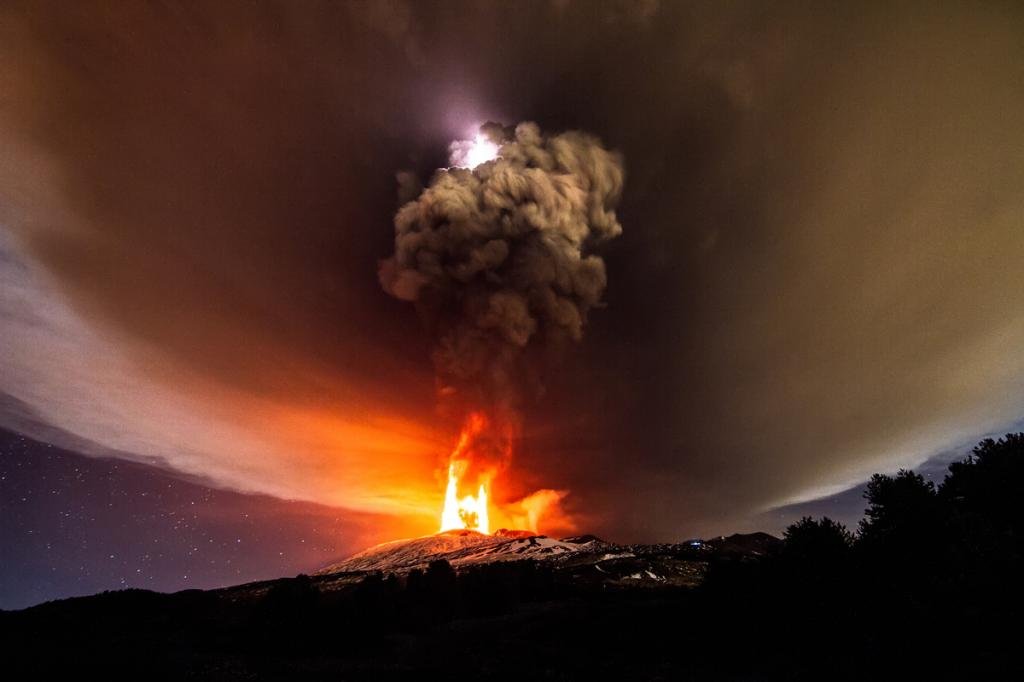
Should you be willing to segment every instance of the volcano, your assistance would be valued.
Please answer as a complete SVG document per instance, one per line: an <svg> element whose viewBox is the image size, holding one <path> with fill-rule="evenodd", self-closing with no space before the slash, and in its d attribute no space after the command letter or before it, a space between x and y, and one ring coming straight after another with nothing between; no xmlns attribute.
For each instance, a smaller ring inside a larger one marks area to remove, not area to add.
<svg viewBox="0 0 1024 682"><path fill-rule="evenodd" d="M432 562L445 561L458 572L489 564L530 561L543 563L566 580L579 584L602 585L608 587L693 587L702 581L709 561L719 556L760 555L779 542L775 537L761 533L653 545L639 544L621 545L605 541L593 535L581 535L557 539L523 530L500 530L491 535L460 528L422 537L381 543L314 572L315 580L326 586L334 583L345 584L371 573L406 575L415 570L424 571Z"/></svg>
<svg viewBox="0 0 1024 682"><path fill-rule="evenodd" d="M358 571L402 572L427 566L431 561L444 560L453 566L531 559L545 560L598 550L609 545L593 536L587 536L557 540L526 531L501 529L490 535L467 529L457 529L418 538L393 541L373 546L348 558L317 571L318 575Z"/></svg>
<svg viewBox="0 0 1024 682"><path fill-rule="evenodd" d="M710 564L723 560L736 566L755 559L781 541L762 534L652 545L620 545L589 535L556 539L529 531L501 530L491 534L462 529L376 545L309 575L267 580L205 591L191 590L168 594L132 589L52 602L18 612L0 612L0 633L13 653L14 679L35 679L30 673L42 666L72 678L74 666L116 672L110 679L151 679L154 666L170 672L158 679L280 679L299 680L340 679L448 679L453 659L476 679L542 679L553 671L569 671L557 679L664 679L663 673L703 662L717 671L719 641L707 624L719 616L694 589L702 582ZM681 642L697 655L681 662L665 658L678 653ZM54 656L53 651L73 651L73 665L66 657ZM515 661L511 676L504 674L509 661ZM736 619L728 614L730 633Z"/></svg>

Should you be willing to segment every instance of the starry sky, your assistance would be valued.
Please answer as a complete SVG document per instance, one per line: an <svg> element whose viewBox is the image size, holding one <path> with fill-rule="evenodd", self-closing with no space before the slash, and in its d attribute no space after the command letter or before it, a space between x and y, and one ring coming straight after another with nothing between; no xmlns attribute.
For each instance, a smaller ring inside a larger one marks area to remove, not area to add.
<svg viewBox="0 0 1024 682"><path fill-rule="evenodd" d="M482 122L535 122L545 133L584 130L621 155L626 181L616 213L623 234L600 248L609 282L582 335L545 370L545 391L525 405L513 460L493 492L498 503L540 488L565 490L563 527L626 541L656 541L756 529L779 531L795 510L815 509L851 519L859 488L871 473L907 466L938 470L982 436L1019 426L1024 409L1024 146L1024 13L1018 3L804 3L539 0L524 2L225 2L212 3L6 2L0 8L0 420L3 430L2 607L135 583L169 589L296 573L370 543L434 531L444 488L444 470L460 421L438 411L430 338L413 308L382 290L377 264L394 252L394 214L412 187L446 164L449 143L472 136Z"/></svg>
<svg viewBox="0 0 1024 682"><path fill-rule="evenodd" d="M170 476L156 469L118 459L89 458L6 431L0 431L0 544L4 548L0 580L0 609L21 608L56 598L130 587L172 591L228 585L313 571L369 540L373 519L330 507L220 490Z"/></svg>

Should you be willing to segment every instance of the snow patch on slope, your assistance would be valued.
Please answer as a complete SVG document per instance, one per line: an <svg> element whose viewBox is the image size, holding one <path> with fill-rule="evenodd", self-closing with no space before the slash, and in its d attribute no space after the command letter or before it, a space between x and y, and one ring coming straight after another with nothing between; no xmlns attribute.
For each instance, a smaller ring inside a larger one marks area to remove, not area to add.
<svg viewBox="0 0 1024 682"><path fill-rule="evenodd" d="M456 530L425 537L388 542L370 548L316 572L321 575L343 572L362 571L403 571L425 566L431 561L443 559L455 566L525 559L548 559L594 549L596 538L578 542L554 539L541 535L525 535L520 532L497 533L489 535L469 530Z"/></svg>

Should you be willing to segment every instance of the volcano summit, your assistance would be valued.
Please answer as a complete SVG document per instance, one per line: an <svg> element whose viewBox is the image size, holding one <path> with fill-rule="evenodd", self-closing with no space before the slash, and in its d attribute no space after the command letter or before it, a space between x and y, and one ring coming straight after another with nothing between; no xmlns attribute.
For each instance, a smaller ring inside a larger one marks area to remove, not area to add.
<svg viewBox="0 0 1024 682"><path fill-rule="evenodd" d="M693 586L700 583L710 560L724 556L763 556L780 542L775 538L763 533L654 545L620 545L604 541L592 535L585 535L556 539L526 531L501 529L492 535L466 530L445 531L434 535L379 544L319 570L314 576L326 583L336 580L347 583L355 577L377 572L401 576L428 569L433 562L445 562L458 572L482 565L529 561L542 563L557 575L581 584L613 586Z"/></svg>

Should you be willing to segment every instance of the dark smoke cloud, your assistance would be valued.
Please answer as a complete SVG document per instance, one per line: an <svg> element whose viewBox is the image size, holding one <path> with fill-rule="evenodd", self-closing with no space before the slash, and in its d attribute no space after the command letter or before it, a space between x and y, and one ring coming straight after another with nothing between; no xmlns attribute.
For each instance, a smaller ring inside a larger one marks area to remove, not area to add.
<svg viewBox="0 0 1024 682"><path fill-rule="evenodd" d="M433 354L443 394L473 406L514 409L519 402L523 379L535 373L525 359L529 347L558 344L565 339L580 341L589 310L599 304L606 285L605 264L594 250L623 232L614 211L623 187L621 158L603 148L596 138L576 131L545 137L535 123L521 123L512 130L488 123L481 132L499 146L498 157L471 169L455 167L439 170L417 199L403 205L395 217L395 254L380 265L380 279L385 291L399 299L414 302L438 341Z"/></svg>
<svg viewBox="0 0 1024 682"><path fill-rule="evenodd" d="M437 418L429 336L406 304L381 290L375 265L394 251L395 170L404 202L417 199L419 180L446 163L447 146L486 120L535 121L545 131L586 130L628 161L628 186L616 211L626 229L604 252L607 308L588 316L585 343L567 344L540 400L523 401L524 426L510 498L541 488L573 491L565 500L587 530L626 540L666 539L755 527L768 506L825 494L1017 421L1024 410L1024 153L1024 13L1020 3L612 2L378 2L54 3L0 2L0 389L67 431L120 451L157 455L173 467L241 488L364 508L409 504L413 484L434 497L415 500L431 530L440 487L432 478L458 424ZM431 433L435 449L381 445L410 422ZM467 273L499 257L496 245L464 259Z"/></svg>

